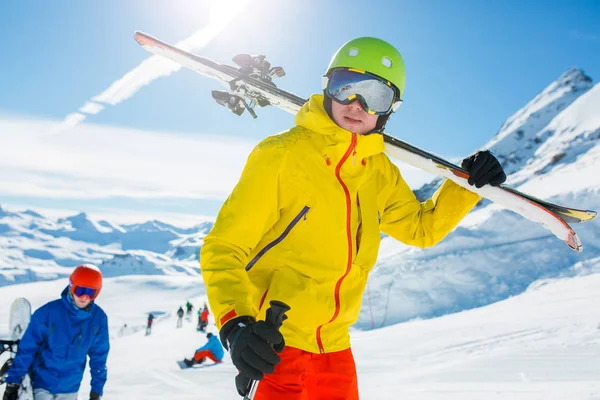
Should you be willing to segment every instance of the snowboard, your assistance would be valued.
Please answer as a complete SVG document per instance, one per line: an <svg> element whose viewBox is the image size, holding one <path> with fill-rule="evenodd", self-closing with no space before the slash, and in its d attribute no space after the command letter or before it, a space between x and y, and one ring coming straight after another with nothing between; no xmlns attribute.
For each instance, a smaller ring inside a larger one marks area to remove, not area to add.
<svg viewBox="0 0 600 400"><path fill-rule="evenodd" d="M209 363L207 364L205 363L189 366L182 360L175 361L180 368L181 369L201 369L203 368L215 366L220 364L222 363Z"/></svg>
<svg viewBox="0 0 600 400"><path fill-rule="evenodd" d="M22 336L27 328L29 324L31 316L31 306L28 300L24 298L17 298L12 304L10 309L9 324L9 332L12 340L19 340Z"/></svg>
<svg viewBox="0 0 600 400"><path fill-rule="evenodd" d="M272 79L286 75L282 69L277 73L270 74L271 70L262 67L264 60L259 58L257 63L253 62L258 56L233 57L240 68L218 63L210 59L198 56L171 45L142 32L136 32L133 37L146 50L154 54L162 56L180 64L202 75L218 81L226 87L227 91L213 91L212 95L216 102L239 116L246 110L256 119L255 108L271 105L293 114L297 113L307 100L288 91L282 90L275 85ZM583 245L575 232L569 224L589 221L597 215L596 211L571 208L547 202L504 185L494 187L487 185L479 189L468 184L469 175L467 171L440 157L387 134L383 133L386 153L391 156L410 165L453 181L460 186L492 201L534 222L539 223L568 245L572 249L579 252L583 251Z"/></svg>
<svg viewBox="0 0 600 400"><path fill-rule="evenodd" d="M16 355L15 351L18 346L18 343L27 329L31 318L31 306L28 300L24 298L17 298L11 305L9 317L9 329L10 339L14 344L8 347L6 351L10 353L10 358L6 361L2 367L3 376L0 378L3 382L6 377L4 375L8 370L12 364L13 360ZM28 374L26 374L21 382L18 398L20 400L33 400L33 390L30 378Z"/></svg>

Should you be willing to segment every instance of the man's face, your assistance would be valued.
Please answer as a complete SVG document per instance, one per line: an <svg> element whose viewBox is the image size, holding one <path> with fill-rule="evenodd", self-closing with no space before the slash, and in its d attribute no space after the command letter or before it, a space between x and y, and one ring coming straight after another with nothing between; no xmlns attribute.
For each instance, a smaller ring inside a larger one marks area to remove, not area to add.
<svg viewBox="0 0 600 400"><path fill-rule="evenodd" d="M88 296L76 297L78 296L73 295L74 302L77 307L82 309L86 307L90 304L91 300Z"/></svg>
<svg viewBox="0 0 600 400"><path fill-rule="evenodd" d="M333 100L332 101L332 114L335 123L342 128L357 134L365 134L374 130L379 116L370 114L363 109L358 100L356 100L346 105L340 104Z"/></svg>

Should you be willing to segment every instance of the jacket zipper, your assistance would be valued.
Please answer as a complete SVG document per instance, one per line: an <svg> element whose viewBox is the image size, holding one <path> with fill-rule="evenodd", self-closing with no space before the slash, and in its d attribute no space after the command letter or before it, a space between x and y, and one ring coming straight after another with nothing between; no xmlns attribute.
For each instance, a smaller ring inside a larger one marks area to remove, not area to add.
<svg viewBox="0 0 600 400"><path fill-rule="evenodd" d="M245 268L246 271L249 271L259 260L265 253L278 244L286 237L293 228L302 218L306 216L310 208L309 206L305 206L295 218L293 219L280 236L268 244L249 262Z"/></svg>
<svg viewBox="0 0 600 400"><path fill-rule="evenodd" d="M353 152L353 150L355 155L355 149L357 142L357 137L355 133L352 133L352 139L349 147L340 161L337 165L335 171L336 178L337 178L345 193L346 201L346 222L347 244L348 250L346 270L342 276L338 280L336 284L334 293L335 303L335 311L331 319L326 324L328 324L332 322L338 317L340 310L340 290L342 282L351 270L352 262L352 248L353 240L351 232L351 200L349 190L345 183L343 181L340 174L342 166ZM321 335L321 329L325 324L322 324L317 328L316 335L317 343L321 354L325 353L323 346Z"/></svg>

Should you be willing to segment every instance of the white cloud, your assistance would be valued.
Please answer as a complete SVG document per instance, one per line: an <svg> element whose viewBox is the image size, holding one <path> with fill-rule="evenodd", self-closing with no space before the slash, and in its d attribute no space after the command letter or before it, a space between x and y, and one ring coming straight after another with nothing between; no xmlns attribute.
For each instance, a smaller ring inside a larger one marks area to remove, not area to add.
<svg viewBox="0 0 600 400"><path fill-rule="evenodd" d="M101 105L93 102L86 102L87 103L78 110L84 113L91 114L96 114L102 110L105 107Z"/></svg>
<svg viewBox="0 0 600 400"><path fill-rule="evenodd" d="M57 198L103 198L118 196L133 198L211 198L224 199L238 180L247 157L255 143L236 138L221 138L214 136L142 131L117 127L89 125L80 125L60 134L47 134L55 130L57 123L46 121L5 121L0 122L0 195Z"/></svg>

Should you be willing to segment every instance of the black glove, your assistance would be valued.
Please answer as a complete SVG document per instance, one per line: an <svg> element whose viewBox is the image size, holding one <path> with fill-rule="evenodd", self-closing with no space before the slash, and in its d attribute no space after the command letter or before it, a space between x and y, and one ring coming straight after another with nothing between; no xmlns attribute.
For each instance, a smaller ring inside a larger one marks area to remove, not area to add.
<svg viewBox="0 0 600 400"><path fill-rule="evenodd" d="M487 184L494 186L498 186L506 180L506 175L501 165L494 155L490 151L486 150L484 151L479 151L465 159L461 162L461 167L469 173L468 183L477 187L480 188Z"/></svg>
<svg viewBox="0 0 600 400"><path fill-rule="evenodd" d="M99 394L96 392L90 392L89 400L100 400L101 398L100 394Z"/></svg>
<svg viewBox="0 0 600 400"><path fill-rule="evenodd" d="M264 321L260 321L256 322L253 317L238 317L226 323L223 327L220 333L221 339L225 346L229 350L233 363L244 377L250 380L259 380L263 378L265 373L272 373L276 365L280 362L280 358L277 353L282 352L285 346L284 338L278 330L271 324ZM236 379L236 387L239 382L244 378Z"/></svg>
<svg viewBox="0 0 600 400"><path fill-rule="evenodd" d="M3 397L3 400L18 400L18 396L19 384L11 383L7 383Z"/></svg>

